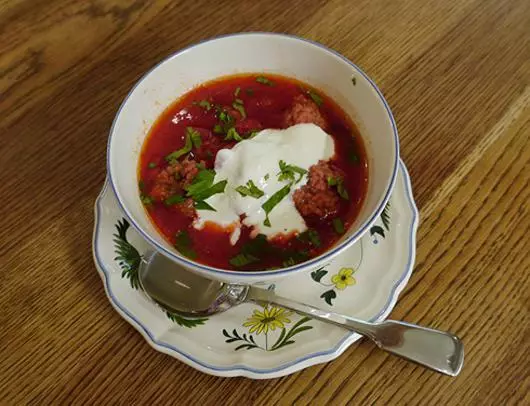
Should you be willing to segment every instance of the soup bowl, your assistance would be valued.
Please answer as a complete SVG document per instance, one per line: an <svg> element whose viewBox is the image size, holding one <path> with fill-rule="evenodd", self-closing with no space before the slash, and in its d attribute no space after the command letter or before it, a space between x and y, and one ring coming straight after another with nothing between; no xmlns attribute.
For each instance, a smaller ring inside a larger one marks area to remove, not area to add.
<svg viewBox="0 0 530 406"><path fill-rule="evenodd" d="M269 282L295 273L311 271L338 255L360 239L380 215L391 193L397 173L399 150L397 129L391 112L384 98L372 80L354 64L336 52L318 43L287 35L267 33L242 33L210 39L182 50L168 57L143 76L126 97L115 118L110 132L107 155L107 163L110 182L121 208L131 223L153 248L188 270L210 278L233 283L248 283ZM138 163L143 142L157 119L171 103L198 85L216 78L245 72L278 74L295 78L321 90L337 102L356 124L364 141L368 164L368 187L363 205L354 223L334 246L319 256L302 263L282 269L255 271L235 271L216 268L199 263L182 256L164 237L151 222L140 199L138 188Z"/></svg>

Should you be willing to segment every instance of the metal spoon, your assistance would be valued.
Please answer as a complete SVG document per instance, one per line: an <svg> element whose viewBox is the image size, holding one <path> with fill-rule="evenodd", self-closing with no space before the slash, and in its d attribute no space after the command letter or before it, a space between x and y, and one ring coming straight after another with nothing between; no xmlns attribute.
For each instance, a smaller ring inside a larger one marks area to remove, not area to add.
<svg viewBox="0 0 530 406"><path fill-rule="evenodd" d="M268 303L277 305L324 322L336 325L360 334L372 340L379 348L447 375L454 376L458 375L463 365L464 355L463 344L459 338L450 333L427 328L403 322L389 320L375 323L359 320L352 317L318 309L311 306L278 296L272 291L241 284L228 284L211 280L181 268L162 255L151 252L145 255L139 269L139 282L146 294L166 310L188 317L201 317L213 315L245 302Z"/></svg>

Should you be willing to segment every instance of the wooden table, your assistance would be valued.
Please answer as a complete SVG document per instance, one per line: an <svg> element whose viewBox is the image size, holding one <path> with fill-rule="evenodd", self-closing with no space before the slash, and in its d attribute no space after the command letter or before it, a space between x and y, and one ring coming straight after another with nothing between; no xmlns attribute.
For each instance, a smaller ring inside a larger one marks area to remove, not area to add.
<svg viewBox="0 0 530 406"><path fill-rule="evenodd" d="M0 0L0 89L2 200L0 251L0 405L75 403L80 404L314 404L409 404L520 404L530 401L529 279L530 173L530 2L526 0L445 0L273 1L263 2L223 1ZM421 217L415 270L391 317L456 332L465 342L466 363L457 379L442 376L381 352L365 340L355 343L337 360L279 379L256 381L241 378L225 379L204 375L170 357L153 351L139 334L111 308L91 258L93 203L104 181L106 144L109 126L126 93L145 71L169 54L200 39L225 33L254 30L287 32L322 42L350 58L371 76L384 92L398 123L403 158L409 169Z"/></svg>

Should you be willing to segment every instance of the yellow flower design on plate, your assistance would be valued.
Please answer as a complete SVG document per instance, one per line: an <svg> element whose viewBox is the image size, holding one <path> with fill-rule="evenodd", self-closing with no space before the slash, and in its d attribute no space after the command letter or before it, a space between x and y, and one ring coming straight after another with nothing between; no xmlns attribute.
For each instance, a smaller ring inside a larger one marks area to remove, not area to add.
<svg viewBox="0 0 530 406"><path fill-rule="evenodd" d="M354 285L356 282L355 278L352 276L354 272L354 268L341 268L338 274L332 275L331 281L335 286L339 290L344 290L348 286Z"/></svg>
<svg viewBox="0 0 530 406"><path fill-rule="evenodd" d="M272 306L270 307L265 307L262 311L254 310L253 314L242 326L250 328L249 333L254 333L259 334L263 333L267 334L269 330L273 331L277 328L284 328L286 324L290 323L291 321L288 317L293 313L282 308Z"/></svg>

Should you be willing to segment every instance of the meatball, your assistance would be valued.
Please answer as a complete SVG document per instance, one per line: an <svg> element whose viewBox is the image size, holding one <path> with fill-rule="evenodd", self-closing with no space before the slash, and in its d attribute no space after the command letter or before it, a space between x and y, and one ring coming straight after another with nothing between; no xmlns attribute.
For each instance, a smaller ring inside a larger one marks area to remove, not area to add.
<svg viewBox="0 0 530 406"><path fill-rule="evenodd" d="M169 165L158 174L155 179L154 184L149 195L159 201L163 201L171 196L182 192L184 188L193 182L199 171L198 163L192 159L184 159L183 161L172 164ZM204 160L199 163L204 166Z"/></svg>
<svg viewBox="0 0 530 406"><path fill-rule="evenodd" d="M284 121L284 125L287 127L297 124L306 123L312 123L320 127L325 130L327 127L327 123L318 107L314 102L303 95L297 95L294 99L291 108L285 112Z"/></svg>
<svg viewBox="0 0 530 406"><path fill-rule="evenodd" d="M324 218L336 215L339 209L340 202L340 198L337 192L328 183L328 179L342 177L343 173L340 169L335 167L328 161L320 161L309 169L308 183L294 192L293 199L296 207L302 216L307 217L315 216L320 218Z"/></svg>

